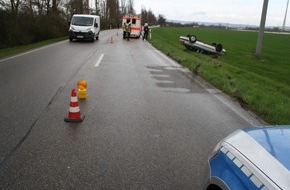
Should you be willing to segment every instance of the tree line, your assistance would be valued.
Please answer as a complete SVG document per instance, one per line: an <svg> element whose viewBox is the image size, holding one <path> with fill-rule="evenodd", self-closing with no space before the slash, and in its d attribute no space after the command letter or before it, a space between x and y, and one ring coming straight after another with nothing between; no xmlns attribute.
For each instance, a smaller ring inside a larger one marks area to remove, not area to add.
<svg viewBox="0 0 290 190"><path fill-rule="evenodd" d="M134 0L95 0L93 5L89 3L93 1L85 0L0 0L0 24L1 28L0 33L0 48L4 48L9 47L28 44L44 40L67 35L68 31L68 24L73 14L93 14L101 16L101 29L114 28L120 26L122 16L127 14L134 15L137 13L134 9ZM141 8L141 15L142 23L148 23L152 25L158 24L165 25L165 18L160 14L157 19L152 11Z"/></svg>

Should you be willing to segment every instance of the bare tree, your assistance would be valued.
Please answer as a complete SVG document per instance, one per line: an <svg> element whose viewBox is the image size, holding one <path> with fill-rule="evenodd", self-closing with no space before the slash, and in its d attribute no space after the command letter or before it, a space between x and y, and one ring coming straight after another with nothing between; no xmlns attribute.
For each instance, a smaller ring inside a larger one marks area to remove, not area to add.
<svg viewBox="0 0 290 190"><path fill-rule="evenodd" d="M99 15L100 14L99 1L100 0L95 0L95 3L96 15Z"/></svg>
<svg viewBox="0 0 290 190"><path fill-rule="evenodd" d="M101 0L99 5L100 9L100 15L106 19L107 19L106 4L106 0Z"/></svg>
<svg viewBox="0 0 290 190"><path fill-rule="evenodd" d="M133 15L135 14L134 5L134 0L128 0L127 6L128 14Z"/></svg>
<svg viewBox="0 0 290 190"><path fill-rule="evenodd" d="M71 0L69 3L69 12L72 14L78 14L76 13L80 14L84 13L84 8L83 1L81 0ZM46 0L49 1L51 0Z"/></svg>
<svg viewBox="0 0 290 190"><path fill-rule="evenodd" d="M127 14L126 7L126 0L121 0L120 11L121 9L121 15L126 15Z"/></svg>
<svg viewBox="0 0 290 190"><path fill-rule="evenodd" d="M52 12L55 13L57 12L57 0L52 0Z"/></svg>
<svg viewBox="0 0 290 190"><path fill-rule="evenodd" d="M147 17L148 19L148 23L149 25L153 25L157 24L157 20L151 9L149 9Z"/></svg>
<svg viewBox="0 0 290 190"><path fill-rule="evenodd" d="M166 20L164 16L160 14L159 13L158 20L159 21L157 21L160 26L165 26L166 24Z"/></svg>
<svg viewBox="0 0 290 190"><path fill-rule="evenodd" d="M148 23L148 14L146 9L144 8L146 7L142 7L141 10L141 23L144 23L142 24L147 23Z"/></svg>
<svg viewBox="0 0 290 190"><path fill-rule="evenodd" d="M19 8L21 3L21 0L10 0L10 4L11 12L15 15L13 16L18 17Z"/></svg>
<svg viewBox="0 0 290 190"><path fill-rule="evenodd" d="M147 11L143 6L141 9L141 21L144 25L144 23L148 23L149 25L153 25L157 24L157 20L151 9L150 9ZM163 20L165 18L161 15L158 15L162 17Z"/></svg>

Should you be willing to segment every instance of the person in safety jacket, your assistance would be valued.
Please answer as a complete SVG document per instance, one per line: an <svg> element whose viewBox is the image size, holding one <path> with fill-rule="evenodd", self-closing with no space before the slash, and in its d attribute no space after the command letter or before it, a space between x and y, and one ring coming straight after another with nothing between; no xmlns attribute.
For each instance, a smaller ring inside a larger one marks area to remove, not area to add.
<svg viewBox="0 0 290 190"><path fill-rule="evenodd" d="M127 35L127 23L124 23L122 27L123 31L123 39L125 39Z"/></svg>
<svg viewBox="0 0 290 190"><path fill-rule="evenodd" d="M130 39L131 27L131 23L128 23L126 28L127 38L128 42Z"/></svg>

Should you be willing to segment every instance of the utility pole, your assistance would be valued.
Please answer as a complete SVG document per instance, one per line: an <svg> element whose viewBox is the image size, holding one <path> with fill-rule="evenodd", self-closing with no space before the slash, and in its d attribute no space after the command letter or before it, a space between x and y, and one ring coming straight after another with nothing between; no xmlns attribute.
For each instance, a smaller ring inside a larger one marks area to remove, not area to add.
<svg viewBox="0 0 290 190"><path fill-rule="evenodd" d="M286 25L285 27L286 23L286 20L288 9L289 0L287 0L287 3L285 15L283 24L282 29L284 32L286 29Z"/></svg>
<svg viewBox="0 0 290 190"><path fill-rule="evenodd" d="M256 49L256 56L260 57L261 55L262 50L263 36L265 28L266 17L267 13L268 4L268 0L264 0L262 14L261 18L260 27L259 31L257 44Z"/></svg>

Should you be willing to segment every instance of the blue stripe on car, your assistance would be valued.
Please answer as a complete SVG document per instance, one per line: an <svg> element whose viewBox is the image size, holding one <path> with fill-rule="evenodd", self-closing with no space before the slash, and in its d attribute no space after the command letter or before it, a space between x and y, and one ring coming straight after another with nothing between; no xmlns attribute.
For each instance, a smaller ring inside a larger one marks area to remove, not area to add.
<svg viewBox="0 0 290 190"><path fill-rule="evenodd" d="M216 176L223 179L224 180L226 184L228 184L231 189L238 189L242 190L246 189L261 190L261 189L265 190L269 189L248 169L234 154L224 147L221 147L220 151L217 156L213 158L210 162L211 168L211 174L212 176Z"/></svg>

